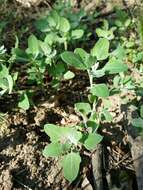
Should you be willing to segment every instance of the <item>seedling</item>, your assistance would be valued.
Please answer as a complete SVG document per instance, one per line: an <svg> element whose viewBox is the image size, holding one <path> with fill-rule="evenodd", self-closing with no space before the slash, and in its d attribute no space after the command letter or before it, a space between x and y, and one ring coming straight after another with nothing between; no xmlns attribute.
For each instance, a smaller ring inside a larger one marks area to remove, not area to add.
<svg viewBox="0 0 143 190"><path fill-rule="evenodd" d="M6 66L7 60L6 50L3 45L2 47L1 45L0 50L0 96L1 96L6 93L8 92L10 95L12 92L13 88L15 84L16 79L17 81L18 74L17 72L13 74L10 73L9 69L10 68Z"/></svg>
<svg viewBox="0 0 143 190"><path fill-rule="evenodd" d="M125 73L120 73L120 74L115 76L113 80L113 86L115 90L122 91L134 90L135 89L135 85L133 80L131 76L127 75L123 74Z"/></svg>
<svg viewBox="0 0 143 190"><path fill-rule="evenodd" d="M109 29L109 24L107 20L103 20L103 24L102 28L98 28L97 27L96 32L99 38L102 37L107 39L110 40L114 39L114 32L116 29L116 27L113 27Z"/></svg>
<svg viewBox="0 0 143 190"><path fill-rule="evenodd" d="M88 53L84 50L80 48L76 48L74 52L66 51L61 54L62 60L68 65L87 72L89 79L90 86L89 89L89 97L88 95L89 102L80 102L75 104L75 110L79 115L82 119L81 123L77 126L73 126L61 127L56 125L48 124L45 125L44 129L46 133L50 138L51 142L48 146L46 146L43 152L43 156L49 156L53 157L60 156L62 157L62 165L65 178L71 182L76 179L79 172L81 160L81 153L83 149L89 151L93 151L96 147L96 145L102 141L103 137L97 133L99 127L103 118L110 123L112 121L112 117L108 110L108 106L104 105L100 113L98 110L98 104L100 100L107 100L111 92L106 84L94 84L94 77L98 78L103 76L107 74L113 74L122 72L127 70L127 66L119 59L109 53L109 40L106 38L100 38L97 42L92 49L90 53ZM108 60L106 65L99 69L101 61Z"/></svg>
<svg viewBox="0 0 143 190"><path fill-rule="evenodd" d="M116 14L115 25L117 26L120 31L124 31L132 24L131 19L128 14L127 12L126 14L126 12L122 10L116 9Z"/></svg>
<svg viewBox="0 0 143 190"><path fill-rule="evenodd" d="M51 44L64 44L64 47L66 51L67 49L68 42L79 39L83 36L84 32L84 30L82 29L73 29L72 30L71 25L68 19L64 17L59 15L59 13L55 10L52 10L48 16L37 21L36 24L37 29L41 31L42 32L46 33L46 37L45 39L48 43L48 40Z"/></svg>

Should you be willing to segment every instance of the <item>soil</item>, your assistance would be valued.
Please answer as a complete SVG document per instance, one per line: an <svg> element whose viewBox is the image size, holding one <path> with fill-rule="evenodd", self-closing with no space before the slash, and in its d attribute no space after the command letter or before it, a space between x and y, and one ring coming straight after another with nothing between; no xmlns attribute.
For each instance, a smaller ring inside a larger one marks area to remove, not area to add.
<svg viewBox="0 0 143 190"><path fill-rule="evenodd" d="M47 99L38 93L32 98L35 100L35 106L28 111L27 112L17 109L14 100L9 105L9 100L14 98L14 96L5 97L5 99L0 100L1 106L1 112L7 113L6 121L3 121L3 125L1 126L0 139L0 188L3 190L22 190L27 189L40 190L55 189L59 190L64 189L78 189L78 185L71 186L64 180L59 161L49 158L42 157L42 150L49 141L48 136L43 131L43 124L50 123L61 125L73 124L78 124L80 120L79 116L74 111L73 107L75 102L86 100L87 88L89 84L87 84L87 76L83 73L78 74L74 80L63 84L60 91L53 96L49 96ZM104 135L103 147L104 147L103 161L105 162L105 168L104 166L105 173L113 177L118 170L118 178L120 173L123 173L127 175L129 179L123 184L130 190L127 185L129 180L133 183L135 176L130 150L128 144L126 131L123 128L123 114L121 114L121 104L123 103L120 97L122 96L126 96L126 94L114 95L110 97L111 105L110 111L114 118L113 123L108 124L103 122L103 126L99 132ZM134 100L134 95L130 94L129 98ZM80 184L79 189L84 189ZM122 185L122 180L120 183L115 185Z"/></svg>
<svg viewBox="0 0 143 190"><path fill-rule="evenodd" d="M0 111L7 113L7 117L6 121L3 121L0 132L0 174L0 188L4 190L17 189L33 189L37 190L52 189L65 189L68 184L64 179L60 168L57 160L47 158L47 159L42 156L42 151L45 146L49 141L48 137L43 131L43 125L47 123L53 123L61 125L73 124L72 125L79 123L80 121L79 117L74 113L73 104L78 101L84 98L84 95L79 96L78 94L84 94L84 92L76 86L75 87L73 82L73 86L74 90L72 94L70 89L66 90L66 94L63 94L62 89L58 96L56 95L48 99L48 100L38 94L34 99L40 99L35 104L34 108L26 112L20 110L15 108L16 104L12 101L11 105L8 105L10 99L13 99L13 97L6 97L7 102L2 99L1 102L2 106ZM80 87L82 87L82 81Z"/></svg>
<svg viewBox="0 0 143 190"><path fill-rule="evenodd" d="M60 160L48 158L46 158L42 155L42 151L46 145L50 142L48 136L44 133L43 128L44 124L51 123L64 126L69 125L75 125L80 122L80 118L74 111L74 103L87 100L88 88L89 84L88 83L87 74L77 71L76 72L76 77L71 81L62 83L59 92L56 92L52 90L47 80L45 88L48 91L47 96L43 96L43 94L33 86L31 88L35 91L33 98L34 105L29 111L23 111L17 108L17 103L18 98L16 94L7 95L0 99L0 113L5 113L4 120L0 121L0 190L71 190L92 190L93 186L91 170L91 157L87 155L86 164L84 165L80 174L82 177L77 179L73 184L69 184L64 178L60 165ZM134 167L126 127L126 123L125 112L123 112L123 107L126 107L128 101L132 102L136 102L136 95L133 93L124 92L118 95L114 95L109 98L111 103L110 111L114 119L112 123L102 123L102 127L99 131L99 133L105 136L102 143L103 150L102 157L102 166L104 190L114 190L112 189L121 190L137 190L137 185ZM14 21L13 26L18 22L20 27L21 25L18 20L20 18L21 22L28 21L29 15L28 10L24 17L25 21L22 21L22 17L17 13L14 18L18 19ZM22 88L26 88L25 83L25 79L21 78L19 86ZM134 70L133 77L137 80L142 80ZM11 41L6 41L6 46L13 44L14 39L10 37ZM31 20L40 13L33 9L34 14L32 15ZM24 34L22 38L25 44L26 37ZM33 30L30 25L30 20L28 25L32 33ZM16 28L12 28L13 34ZM99 80L103 81L106 79L101 79ZM10 35L8 31L8 36Z"/></svg>

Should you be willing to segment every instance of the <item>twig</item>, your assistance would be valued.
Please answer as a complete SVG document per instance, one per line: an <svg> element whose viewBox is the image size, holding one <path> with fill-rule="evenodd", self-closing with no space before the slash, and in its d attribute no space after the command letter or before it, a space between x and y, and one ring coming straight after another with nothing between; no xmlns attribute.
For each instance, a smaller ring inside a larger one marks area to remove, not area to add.
<svg viewBox="0 0 143 190"><path fill-rule="evenodd" d="M16 178L14 178L15 182L16 180L17 182L18 183L24 187L25 188L29 190L34 190L32 189L26 185L24 184Z"/></svg>
<svg viewBox="0 0 143 190"><path fill-rule="evenodd" d="M95 152L94 153L93 155L92 153L92 167L93 171L94 183L94 188L97 190L103 190L103 186L102 173L102 145L100 144L98 144Z"/></svg>

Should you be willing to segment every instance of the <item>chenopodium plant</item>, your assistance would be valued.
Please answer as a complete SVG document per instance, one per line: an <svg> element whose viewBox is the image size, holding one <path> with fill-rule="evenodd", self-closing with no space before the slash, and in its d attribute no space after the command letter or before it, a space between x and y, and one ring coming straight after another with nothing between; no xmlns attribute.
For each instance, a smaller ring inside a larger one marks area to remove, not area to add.
<svg viewBox="0 0 143 190"><path fill-rule="evenodd" d="M6 56L7 57L5 54L6 52L6 50L3 45L2 47L1 45L0 50L0 96L1 96L8 92L10 94L11 94L16 81L18 76L18 73L16 72L12 74L10 73L9 69L10 68L6 66L7 62Z"/></svg>
<svg viewBox="0 0 143 190"><path fill-rule="evenodd" d="M103 22L103 26L99 28L96 28L96 32L99 38L101 38L99 37L105 38L109 40L115 39L114 38L114 33L113 33L116 29L116 27L113 27L109 28L109 24L107 20L103 19L102 22Z"/></svg>
<svg viewBox="0 0 143 190"><path fill-rule="evenodd" d="M52 83L51 83L53 87L57 88L61 80L68 80L74 77L74 73L71 73L73 72L67 70L66 64L60 62L59 64L58 60L58 56L57 52L53 46L52 45L51 41L47 39L47 37L46 36L44 40L40 40L33 34L29 36L28 41L28 47L24 52L24 50L17 47L13 49L13 58L14 56L17 62L21 62L27 64L28 82L30 84L34 84L36 83L44 94L46 94L44 85L45 85L44 81L46 72L53 78ZM23 91L21 94L20 98L19 107L25 110L27 110L30 108L30 104L29 100L28 91Z"/></svg>
<svg viewBox="0 0 143 190"><path fill-rule="evenodd" d="M96 148L97 144L101 142L103 138L97 131L103 119L107 121L111 122L112 118L111 114L108 110L109 105L108 102L108 98L110 94L110 90L106 84L94 84L94 77L98 78L107 74L113 74L122 72L127 70L127 66L115 57L112 56L109 52L109 41L105 38L100 38L97 42L89 54L84 50L80 48L76 48L74 52L66 51L61 54L62 60L68 65L87 72L89 77L89 81L90 85L89 90L88 102L79 102L75 104L75 111L81 116L82 120L79 125L62 127L55 125L51 124L47 124L44 126L44 130L49 137L50 137L51 143L45 147L42 154L46 157L62 157L61 165L62 165L65 178L71 182L75 180L78 175L80 167L80 164L82 160L81 156L84 151L82 150L92 151ZM102 101L104 105L100 112L98 109L98 104ZM101 68L100 63L104 60L106 60L109 59L107 63Z"/></svg>
<svg viewBox="0 0 143 190"><path fill-rule="evenodd" d="M35 25L36 25L37 29L41 31L42 32L46 33L46 41L48 41L52 44L64 44L65 50L67 50L68 42L71 41L76 40L82 37L84 33L84 30L76 27L76 29L72 29L72 27L69 20L66 18L60 15L56 10L52 10L47 17L45 17L37 21Z"/></svg>
<svg viewBox="0 0 143 190"><path fill-rule="evenodd" d="M10 94L12 93L13 87L15 83L15 82L17 79L18 74L17 72L13 74L10 74L9 69L4 65L0 63L0 96L1 96L6 93L8 92Z"/></svg>
<svg viewBox="0 0 143 190"><path fill-rule="evenodd" d="M48 65L51 65L54 58L55 58L56 54L56 50L52 49L52 47L45 41L40 40L33 34L31 34L28 39L28 46L26 50L20 49L19 47L13 48L12 54L16 61L22 63L27 64L28 81L26 81L30 84L34 84L38 85L42 92L45 93L44 82L45 73L47 69ZM30 103L28 94L28 90L25 91L23 90L20 96L20 101L18 105L21 108L25 110L28 110L30 107Z"/></svg>
<svg viewBox="0 0 143 190"><path fill-rule="evenodd" d="M33 34L29 36L28 41L28 47L25 51L19 48L14 49L14 52L16 56L16 60L19 62L27 63L28 67L28 76L29 82L30 82L34 83L35 81L38 85L42 85L44 84L43 82L44 74L48 65L52 64L52 58L53 60L56 54L56 50L53 50L51 46L45 41L42 41L37 38L34 34Z"/></svg>

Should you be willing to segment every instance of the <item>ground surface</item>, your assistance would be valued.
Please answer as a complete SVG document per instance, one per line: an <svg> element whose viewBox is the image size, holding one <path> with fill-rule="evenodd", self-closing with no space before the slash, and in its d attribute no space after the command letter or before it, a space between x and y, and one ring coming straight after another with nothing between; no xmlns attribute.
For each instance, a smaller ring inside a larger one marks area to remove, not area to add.
<svg viewBox="0 0 143 190"><path fill-rule="evenodd" d="M61 92L53 98L45 99L39 94L34 98L39 100L35 102L35 108L27 112L20 111L16 109L13 101L10 105L6 103L10 102L5 98L5 103L1 99L1 111L7 112L7 118L1 127L0 150L0 173L1 171L0 180L0 185L1 189L6 190L14 189L15 190L32 188L36 190L53 189L70 189L64 179L60 168L56 160L47 159L42 156L42 150L49 140L42 130L45 123L53 123L61 125L76 124L80 121L79 117L74 113L73 104L76 102L86 99L86 82L86 76L82 75L76 78L72 83L64 85L66 93ZM107 156L108 158L108 163L104 169L113 175L119 171L124 174L130 173L130 178L125 180L124 185L126 188L130 190L128 186L128 180L135 183L134 180L134 172L131 155L126 136L126 132L123 128L123 114L121 114L121 104L123 103L119 95L115 95L110 97L112 104L110 111L115 119L113 124L103 126L101 133L105 135L104 139L105 143L103 143L105 151L104 157L104 161L107 162ZM135 96L128 94L132 99ZM78 80L78 84L74 82ZM126 96L127 94L122 95Z"/></svg>
<svg viewBox="0 0 143 190"><path fill-rule="evenodd" d="M17 94L7 95L0 99L0 111L6 114L0 126L0 190L27 190L25 189L33 190L48 190L92 189L91 184L89 184L89 188L86 186L84 178L86 173L90 173L88 167L85 167L82 171L83 178L77 180L74 184L70 185L64 178L59 164L60 160L55 160L50 158L46 159L42 154L42 150L49 141L48 136L44 133L43 128L44 124L51 123L60 125L77 124L81 121L79 117L74 111L74 103L88 99L87 98L87 87L89 86L86 74L76 71L76 78L71 81L62 83L60 91L56 93L50 88L48 80L45 87L49 93L45 98L38 89L34 87L35 95L33 99L35 106L27 111L23 111L17 108L16 100L18 99ZM135 173L126 127L126 109L129 105L126 103L126 99L132 102L136 102L137 100L134 93L124 92L118 95L114 95L110 97L111 104L110 111L114 119L112 123L104 123L102 128L99 132L104 135L104 139L102 143L103 149L103 169L104 187L108 183L110 190L113 190L115 186L117 190L137 190L137 187ZM17 29L21 28L21 22L23 18L17 10L17 5L13 5L13 10L16 10L14 24L9 23L9 26L17 24ZM3 39L7 47L13 43L15 39L11 36L11 32L7 31L8 40ZM32 8L33 13L30 21L28 23L29 28L32 19L36 17L43 8L44 7L38 9ZM24 10L27 12L25 13L23 23L29 20L29 10ZM138 80L142 80L135 71L132 71L132 75ZM21 78L20 86L25 88L24 78ZM23 32L24 47L26 37ZM87 165L91 164L90 158L88 158ZM13 26L11 31L16 31ZM27 37L30 34L26 33ZM3 18L4 14L0 17ZM32 26L31 29L33 31Z"/></svg>

